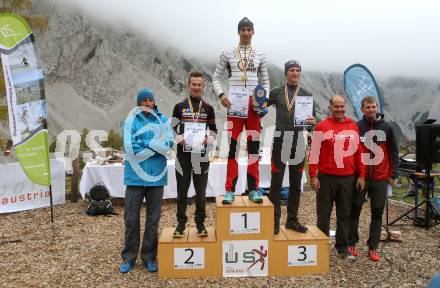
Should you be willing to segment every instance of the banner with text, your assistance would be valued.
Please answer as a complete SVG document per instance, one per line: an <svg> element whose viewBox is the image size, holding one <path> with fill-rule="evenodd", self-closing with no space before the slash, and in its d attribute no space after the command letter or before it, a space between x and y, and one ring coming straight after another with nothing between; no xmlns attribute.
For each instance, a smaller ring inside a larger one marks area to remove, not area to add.
<svg viewBox="0 0 440 288"><path fill-rule="evenodd" d="M16 155L25 173L31 181L37 184L46 186L51 184L47 123L47 117L43 74L34 45L35 41L31 29L24 19L17 15L4 13L0 15L0 51L5 81L10 131Z"/></svg>
<svg viewBox="0 0 440 288"><path fill-rule="evenodd" d="M0 214L26 210L50 206L49 191L48 186L42 186L32 183L26 176L21 168L19 163L15 162L14 163L0 164ZM62 157L61 159L51 159L52 175L52 191L54 204L61 204L65 203L65 180L64 161Z"/></svg>

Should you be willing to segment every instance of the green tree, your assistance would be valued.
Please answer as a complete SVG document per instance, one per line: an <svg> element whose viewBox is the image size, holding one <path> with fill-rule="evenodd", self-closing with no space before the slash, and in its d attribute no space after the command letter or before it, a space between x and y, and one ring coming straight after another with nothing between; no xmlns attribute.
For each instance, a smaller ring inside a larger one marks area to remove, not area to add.
<svg viewBox="0 0 440 288"><path fill-rule="evenodd" d="M88 150L88 148L86 142L86 136L88 135L89 131L87 128L83 128L81 132L81 138L80 147L80 151L84 151Z"/></svg>
<svg viewBox="0 0 440 288"><path fill-rule="evenodd" d="M108 141L105 142L103 146L105 147L109 147L113 148L117 150L121 150L122 146L122 138L119 133L114 131L115 130L110 130L109 134L108 135Z"/></svg>

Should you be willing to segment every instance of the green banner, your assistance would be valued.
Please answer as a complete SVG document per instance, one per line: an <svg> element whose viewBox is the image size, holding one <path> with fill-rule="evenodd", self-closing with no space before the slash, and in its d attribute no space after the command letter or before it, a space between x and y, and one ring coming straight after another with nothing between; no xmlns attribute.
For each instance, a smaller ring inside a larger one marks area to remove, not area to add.
<svg viewBox="0 0 440 288"><path fill-rule="evenodd" d="M30 28L24 19L17 15L11 14L0 14L0 49L6 87L6 94L8 106L9 126L17 157L25 173L31 181L37 184L47 186L51 184L47 123L47 118L43 72L36 52L34 37Z"/></svg>
<svg viewBox="0 0 440 288"><path fill-rule="evenodd" d="M5 50L9 50L13 48L22 41L29 36L33 32L28 24L23 18L19 16L14 14L2 13L0 16L0 49Z"/></svg>

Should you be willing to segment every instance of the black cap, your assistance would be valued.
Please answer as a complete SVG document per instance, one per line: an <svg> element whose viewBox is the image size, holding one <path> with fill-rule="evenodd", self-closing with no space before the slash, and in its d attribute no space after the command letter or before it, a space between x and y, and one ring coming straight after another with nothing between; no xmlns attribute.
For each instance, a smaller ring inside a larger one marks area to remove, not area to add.
<svg viewBox="0 0 440 288"><path fill-rule="evenodd" d="M238 24L238 33L242 27L249 27L253 30L254 30L253 23L246 17L244 17Z"/></svg>
<svg viewBox="0 0 440 288"><path fill-rule="evenodd" d="M301 65L298 61L294 60L290 60L285 63L285 75L287 75L287 71L288 72L290 68L295 67L299 68L300 72L301 70Z"/></svg>

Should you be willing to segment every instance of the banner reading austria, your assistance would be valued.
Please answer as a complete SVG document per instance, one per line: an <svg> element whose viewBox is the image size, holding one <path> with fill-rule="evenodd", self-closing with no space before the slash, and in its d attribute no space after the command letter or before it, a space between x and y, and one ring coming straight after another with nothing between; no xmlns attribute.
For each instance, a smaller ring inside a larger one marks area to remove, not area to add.
<svg viewBox="0 0 440 288"><path fill-rule="evenodd" d="M34 45L35 40L30 27L24 19L17 14L0 14L0 50L6 86L6 95L8 107L9 124L14 147L18 159L23 170L29 179L36 184L48 187L51 183L48 142L47 117L43 77L43 72L39 64Z"/></svg>

